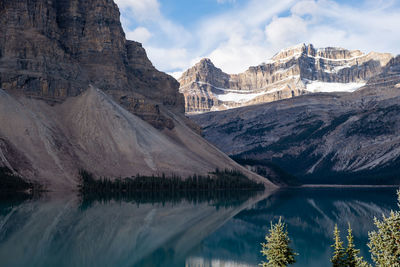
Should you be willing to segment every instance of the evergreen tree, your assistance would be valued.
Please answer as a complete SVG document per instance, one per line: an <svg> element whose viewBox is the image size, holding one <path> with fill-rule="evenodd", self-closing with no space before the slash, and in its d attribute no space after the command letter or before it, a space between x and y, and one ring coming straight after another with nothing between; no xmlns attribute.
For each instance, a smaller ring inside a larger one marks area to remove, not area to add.
<svg viewBox="0 0 400 267"><path fill-rule="evenodd" d="M295 256L297 255L289 245L291 241L289 237L286 224L282 222L280 217L278 223L273 225L271 221L271 227L268 234L265 236L266 243L262 243L262 249L261 251L262 255L266 257L267 262L262 262L261 266L266 267L282 267L287 266L295 263Z"/></svg>
<svg viewBox="0 0 400 267"><path fill-rule="evenodd" d="M340 232L338 229L337 225L335 225L334 232L334 243L332 246L334 249L333 256L331 260L332 264L333 267L345 267L346 265L346 256L345 251L343 245L343 243L340 238Z"/></svg>
<svg viewBox="0 0 400 267"><path fill-rule="evenodd" d="M393 267L400 267L400 211L391 211L389 217L383 216L382 222L376 218L373 218L378 231L369 232L369 241L368 245L370 249L371 256L377 267L384 267L388 266ZM400 191L398 191L398 204L400 208Z"/></svg>
<svg viewBox="0 0 400 267"><path fill-rule="evenodd" d="M351 227L349 222L348 228L347 243L346 253L345 264L346 267L366 267L371 266L366 262L364 261L362 257L358 256L360 252L360 250L355 248L354 241L354 236L353 236Z"/></svg>

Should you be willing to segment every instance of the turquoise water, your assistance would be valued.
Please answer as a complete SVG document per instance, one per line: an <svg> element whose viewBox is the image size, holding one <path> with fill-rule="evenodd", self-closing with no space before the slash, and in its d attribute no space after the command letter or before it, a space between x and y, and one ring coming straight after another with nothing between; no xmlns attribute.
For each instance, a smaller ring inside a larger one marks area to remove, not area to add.
<svg viewBox="0 0 400 267"><path fill-rule="evenodd" d="M6 201L0 201L0 266L255 266L263 260L259 253L260 245L263 241L271 220L275 221L281 216L287 224L293 247L299 254L295 266L329 266L331 250L333 224L338 223L344 240L348 221L352 225L356 243L363 255L369 258L366 244L368 240L367 232L373 229L373 217L388 214L391 209L397 209L395 188L366 189L355 188L349 189L325 188L327 189L290 189L277 191L273 193L242 193L209 199L180 197L164 199L157 197L91 200L85 200L73 195L58 196L47 195L37 199Z"/></svg>

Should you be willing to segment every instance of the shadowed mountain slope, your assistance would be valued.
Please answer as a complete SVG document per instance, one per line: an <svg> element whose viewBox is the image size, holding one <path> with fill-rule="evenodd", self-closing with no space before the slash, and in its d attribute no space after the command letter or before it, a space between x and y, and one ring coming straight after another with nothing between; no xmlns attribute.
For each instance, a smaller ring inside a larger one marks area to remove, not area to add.
<svg viewBox="0 0 400 267"><path fill-rule="evenodd" d="M370 79L366 86L350 94L339 93L306 95L285 100L219 112L211 112L191 117L202 126L204 136L223 151L243 161L254 160L250 163L254 168L274 165L297 177L300 183L310 183L391 184L400 182L399 168L400 164L400 105L400 56L390 61L380 74Z"/></svg>

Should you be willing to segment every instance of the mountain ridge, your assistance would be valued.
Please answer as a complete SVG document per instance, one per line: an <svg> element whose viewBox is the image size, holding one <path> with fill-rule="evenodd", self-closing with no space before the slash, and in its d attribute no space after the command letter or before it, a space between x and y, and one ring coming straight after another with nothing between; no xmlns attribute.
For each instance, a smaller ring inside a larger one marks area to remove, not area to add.
<svg viewBox="0 0 400 267"><path fill-rule="evenodd" d="M382 72L369 79L365 86L352 93L320 93L304 95L293 98L217 112L211 112L189 116L202 127L205 138L252 170L261 169L268 173L269 166L276 166L296 178L298 183L359 184L400 184L398 169L400 162L400 141L398 137L400 132L399 102L400 96L400 56L391 59Z"/></svg>
<svg viewBox="0 0 400 267"><path fill-rule="evenodd" d="M330 47L317 49L311 44L307 45L302 44L279 51L268 61L257 66L251 67L243 73L235 74L227 74L217 67L208 59L204 59L182 74L179 79L180 85L180 92L184 94L185 100L185 113L200 113L210 111L215 111L261 103L270 102L314 92L328 91L353 91L365 85L368 79L377 73L381 72L383 67L392 59L392 54L372 52L365 54L358 50L351 51L346 49Z"/></svg>

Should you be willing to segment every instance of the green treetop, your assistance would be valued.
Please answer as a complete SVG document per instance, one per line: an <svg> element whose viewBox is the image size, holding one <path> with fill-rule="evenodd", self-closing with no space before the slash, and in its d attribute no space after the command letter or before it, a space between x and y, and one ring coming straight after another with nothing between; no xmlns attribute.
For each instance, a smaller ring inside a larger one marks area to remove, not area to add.
<svg viewBox="0 0 400 267"><path fill-rule="evenodd" d="M343 266L350 267L366 267L371 266L366 262L364 261L362 257L358 256L360 252L360 250L355 248L354 241L354 236L353 236L351 227L349 222L348 229L347 242L347 245L345 259L345 265Z"/></svg>
<svg viewBox="0 0 400 267"><path fill-rule="evenodd" d="M400 267L400 211L391 211L389 217L383 216L382 222L376 218L373 218L378 231L369 232L369 241L368 246L369 246L372 258L375 263L377 267ZM400 208L400 191L398 191L398 204Z"/></svg>
<svg viewBox="0 0 400 267"><path fill-rule="evenodd" d="M267 262L262 262L261 266L266 267L284 267L295 263L295 256L297 255L290 246L290 238L289 238L286 224L282 222L281 217L277 224L272 224L268 234L265 236L266 243L262 243L262 249L261 251L262 255L266 257Z"/></svg>
<svg viewBox="0 0 400 267"><path fill-rule="evenodd" d="M337 226L338 225L335 225L334 232L334 243L332 246L334 249L333 256L331 260L332 264L333 267L342 267L346 266L345 255L345 249L344 251L343 243L340 238L340 232Z"/></svg>

